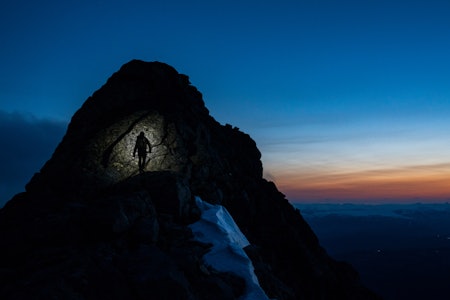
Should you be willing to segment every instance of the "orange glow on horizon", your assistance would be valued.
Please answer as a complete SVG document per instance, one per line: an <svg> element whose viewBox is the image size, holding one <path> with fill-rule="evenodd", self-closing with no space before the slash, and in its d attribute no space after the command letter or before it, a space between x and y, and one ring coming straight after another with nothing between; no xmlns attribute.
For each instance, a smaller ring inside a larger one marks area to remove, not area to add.
<svg viewBox="0 0 450 300"><path fill-rule="evenodd" d="M277 174L275 181L279 189L286 195L289 200L295 202L300 201L325 201L330 202L341 201L364 200L376 202L396 202L421 200L446 201L450 200L450 163L443 164L412 166L393 169L366 170L351 172L335 172L283 173Z"/></svg>

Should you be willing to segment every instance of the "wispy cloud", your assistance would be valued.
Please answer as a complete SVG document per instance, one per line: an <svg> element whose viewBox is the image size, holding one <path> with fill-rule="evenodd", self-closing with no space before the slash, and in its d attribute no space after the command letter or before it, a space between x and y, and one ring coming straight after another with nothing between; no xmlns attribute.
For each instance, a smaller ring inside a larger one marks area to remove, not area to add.
<svg viewBox="0 0 450 300"><path fill-rule="evenodd" d="M63 122L45 119L39 119L31 115L16 113L11 113L0 111L0 139L2 146L0 150L0 207L15 194L24 190L25 185L35 172L38 172L43 165L51 156L58 143L61 139L67 127L67 123Z"/></svg>
<svg viewBox="0 0 450 300"><path fill-rule="evenodd" d="M448 200L450 197L450 187L447 182L450 177L450 162L432 164L409 165L401 167L368 170L364 170L353 172L340 172L336 170L320 171L300 172L296 174L278 174L277 180L280 188L292 200L341 201L345 200L349 201L362 199L379 201L383 199L398 201L402 199L435 199Z"/></svg>

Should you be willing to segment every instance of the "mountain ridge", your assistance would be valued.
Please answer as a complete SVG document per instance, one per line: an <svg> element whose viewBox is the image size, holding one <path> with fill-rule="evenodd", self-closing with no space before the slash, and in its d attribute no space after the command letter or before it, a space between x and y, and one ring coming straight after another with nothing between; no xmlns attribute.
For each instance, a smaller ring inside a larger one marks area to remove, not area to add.
<svg viewBox="0 0 450 300"><path fill-rule="evenodd" d="M181 299L238 299L242 292L242 282L236 275L217 272L204 265L202 258L210 246L194 241L188 226L199 219L199 210L195 203L195 196L201 197L204 201L225 206L251 244L245 250L253 262L259 282L269 298L286 299L377 299L376 295L360 284L357 273L347 264L335 261L329 257L304 219L272 182L263 178L261 154L249 135L228 124L222 126L210 116L199 91L189 83L189 78L165 63L133 60L123 66L98 90L91 96L73 116L65 135L50 159L26 186L26 192L17 195L0 210L0 295L4 300L29 294L43 298L56 295L64 298L97 299L107 296L111 299L140 298L166 299L168 295ZM136 138L143 131L152 145L144 171L139 173L137 161L132 154ZM166 271L158 274L160 267Z"/></svg>

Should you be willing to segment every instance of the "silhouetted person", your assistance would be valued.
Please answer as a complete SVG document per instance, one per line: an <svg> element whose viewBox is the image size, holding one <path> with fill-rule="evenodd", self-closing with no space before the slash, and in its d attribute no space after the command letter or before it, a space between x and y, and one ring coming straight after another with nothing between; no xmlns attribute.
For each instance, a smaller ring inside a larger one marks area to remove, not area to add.
<svg viewBox="0 0 450 300"><path fill-rule="evenodd" d="M138 156L139 162L138 160L139 167L139 171L143 173L145 166L146 162L147 150L147 145L149 150L148 153L152 152L151 151L151 145L148 139L145 137L144 132L140 132L139 136L137 137L133 153L133 157L135 157L136 151L138 152Z"/></svg>

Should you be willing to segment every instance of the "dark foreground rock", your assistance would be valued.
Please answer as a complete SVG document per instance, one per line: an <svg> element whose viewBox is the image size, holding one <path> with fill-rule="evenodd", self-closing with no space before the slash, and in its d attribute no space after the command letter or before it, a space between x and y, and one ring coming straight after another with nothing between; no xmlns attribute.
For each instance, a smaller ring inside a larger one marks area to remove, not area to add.
<svg viewBox="0 0 450 300"><path fill-rule="evenodd" d="M148 63L134 60L128 63L110 78L105 85L91 96L73 117L65 136L51 158L27 185L25 193L18 194L0 210L0 299L238 299L245 291L245 281L232 273L220 273L203 263L202 258L211 246L194 240L188 225L200 217L193 196L200 196L204 201L225 206L252 245L245 249L254 265L260 284L271 299L379 299L360 284L357 273L347 264L335 261L328 256L298 210L294 209L272 183L263 178L260 154L255 143L248 135L229 125L222 126L210 116L198 91L190 84L187 76L179 74L171 67L159 62ZM152 145L144 172L139 172L137 159L132 156L136 137L143 131Z"/></svg>

